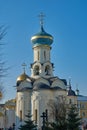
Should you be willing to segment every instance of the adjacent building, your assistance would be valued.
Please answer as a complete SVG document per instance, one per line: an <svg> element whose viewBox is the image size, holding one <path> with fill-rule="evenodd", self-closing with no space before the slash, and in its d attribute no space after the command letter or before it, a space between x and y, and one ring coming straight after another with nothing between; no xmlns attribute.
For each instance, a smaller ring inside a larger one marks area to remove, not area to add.
<svg viewBox="0 0 87 130"><path fill-rule="evenodd" d="M3 129L8 130L10 127L13 128L15 127L15 112L16 104L16 100L14 99L10 100L9 100L4 103L6 104L0 104L0 129Z"/></svg>

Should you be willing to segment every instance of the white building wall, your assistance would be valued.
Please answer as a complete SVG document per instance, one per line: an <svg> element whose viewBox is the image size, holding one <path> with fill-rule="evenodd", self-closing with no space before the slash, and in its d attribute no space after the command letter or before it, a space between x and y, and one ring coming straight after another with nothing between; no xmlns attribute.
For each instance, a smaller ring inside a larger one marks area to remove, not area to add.
<svg viewBox="0 0 87 130"><path fill-rule="evenodd" d="M26 119L25 114L26 116L28 112L31 111L31 92L29 91L26 91L22 92L18 92L17 94L16 107L16 129L18 129L21 123L20 116L20 111L22 111L22 122Z"/></svg>
<svg viewBox="0 0 87 130"><path fill-rule="evenodd" d="M35 112L35 109L37 109L37 124L39 128L41 127L42 123L42 118L39 116L43 115L41 114L46 111L47 108L48 112L49 115L49 105L48 104L50 99L54 99L53 100L60 95L66 95L66 91L60 91L54 90L56 91L46 90L37 90L39 91L34 91L32 95L32 115L33 115L32 119L35 120L35 114L34 116ZM51 119L49 121L53 119L48 118Z"/></svg>
<svg viewBox="0 0 87 130"><path fill-rule="evenodd" d="M0 116L0 128L4 128L5 126L4 122L5 122L4 116Z"/></svg>
<svg viewBox="0 0 87 130"><path fill-rule="evenodd" d="M5 124L6 122L5 126L6 128L13 127L13 123L15 123L15 110L13 109L8 109L7 107L6 112L6 120Z"/></svg>
<svg viewBox="0 0 87 130"><path fill-rule="evenodd" d="M50 47L48 46L37 46L39 47L34 47L34 62L37 61L41 63L46 63L44 62L50 61Z"/></svg>
<svg viewBox="0 0 87 130"><path fill-rule="evenodd" d="M77 96L67 96L67 103L70 104L70 103L73 104L77 104Z"/></svg>

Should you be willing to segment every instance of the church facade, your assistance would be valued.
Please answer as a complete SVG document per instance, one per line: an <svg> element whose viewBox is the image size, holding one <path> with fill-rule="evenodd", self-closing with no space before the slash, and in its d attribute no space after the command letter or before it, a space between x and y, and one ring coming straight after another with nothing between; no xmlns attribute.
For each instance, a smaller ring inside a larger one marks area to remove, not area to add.
<svg viewBox="0 0 87 130"><path fill-rule="evenodd" d="M31 65L31 76L27 75L24 67L24 72L19 76L18 77L16 83L16 88L17 92L16 93L16 97L13 99L7 101L3 104L0 104L0 129L4 129L7 130L10 128L14 130L18 130L21 124L23 124L26 119L26 115L30 112L32 116L32 120L34 120L37 125L37 129L40 130L42 126L42 119L43 113L47 114L48 121L53 121L52 115L50 118L50 112L49 103L54 100L58 98L56 97L64 97L66 100L67 107L68 106L72 104L76 104L79 111L79 115L82 119L82 126L81 124L82 130L86 128L87 128L87 96L80 95L78 89L76 90L77 92L73 91L71 86L71 82L67 83L66 79L62 79L57 76L55 76L53 72L54 68L54 63L51 62L51 53L53 41L54 40L52 35L51 35L44 30L43 23L43 19L41 19L40 24L40 32L33 35L31 39L32 43L33 55L33 62ZM2 95L0 92L0 97L1 99ZM25 65L26 64L22 65L25 66Z"/></svg>
<svg viewBox="0 0 87 130"><path fill-rule="evenodd" d="M51 61L51 57L50 55L52 47L53 40L53 36L48 33L44 30L43 23L44 22L41 22L40 27L40 32L32 36L31 40L32 42L33 55L34 59L32 64L31 65L31 74L29 77L25 72L25 71L17 78L17 82L16 86L17 90L16 103L16 119L15 126L17 130L21 124L26 120L26 116L29 110L31 112L32 118L35 122L36 123L38 128L41 128L42 124L42 121L41 116L43 112L47 112L49 120L53 120L49 118L49 108L48 104L51 99L53 100L57 97L59 96L63 96L67 97L67 99L68 105L72 99L72 103L77 103L77 98L75 93L71 88L71 86L69 86L69 90L67 92L67 82L65 79L61 79L57 76L55 76L53 72L54 66L54 65Z"/></svg>

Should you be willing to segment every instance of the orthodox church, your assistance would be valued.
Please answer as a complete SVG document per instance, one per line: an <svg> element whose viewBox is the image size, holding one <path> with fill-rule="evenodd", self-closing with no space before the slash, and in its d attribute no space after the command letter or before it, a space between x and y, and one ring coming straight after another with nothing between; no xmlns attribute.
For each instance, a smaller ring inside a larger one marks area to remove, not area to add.
<svg viewBox="0 0 87 130"><path fill-rule="evenodd" d="M44 30L43 21L43 14L41 14L40 17L40 32L35 34L31 38L33 53L33 58L34 56L33 62L31 65L31 74L30 76L26 74L25 70L25 66L24 69L24 72L17 78L16 85L16 91L17 89L16 95L16 99L14 96L14 99L6 101L5 104L0 104L0 129L7 129L11 128L14 130L18 130L18 129L22 123L23 124L26 119L26 115L28 114L29 110L32 116L32 120L34 120L37 125L37 129L40 130L42 126L42 121L43 121L42 117L44 116L48 118L48 121L53 121L53 117L51 116L50 118L50 112L49 103L51 103L51 101L56 99L57 97L61 97L62 95L65 99L66 97L66 103L68 107L71 104L76 104L78 108L80 117L81 117L83 122L82 125L82 129L86 127L84 126L87 126L87 96L79 95L79 91L77 88L76 93L72 89L71 82L67 83L66 79L62 79L57 76L55 76L53 72L54 68L54 64L51 61L51 55L50 57L52 46L53 40L53 36L48 33ZM2 96L0 92L0 94L0 99ZM22 65L24 66L26 65L24 64Z"/></svg>
<svg viewBox="0 0 87 130"><path fill-rule="evenodd" d="M69 85L69 89L67 92L67 82L65 79L61 79L53 74L54 65L51 61L51 57L50 55L52 47L53 41L53 36L45 31L43 25L43 21L41 18L40 23L40 32L37 33L31 37L32 46L33 52L33 58L34 56L33 62L31 65L31 76L27 75L25 71L17 78L16 86L17 90L16 99L16 117L15 126L17 130L22 122L23 123L24 120L26 120L26 116L29 111L31 112L32 118L35 122L36 123L38 128L41 128L42 124L42 120L41 116L43 112L47 112L48 114L48 119L49 117L49 110L48 103L50 100L50 99L54 100L57 97L62 95L68 97L67 100L68 103L72 100L73 103L76 103L77 100L75 99L77 98L75 92L71 89L71 85ZM50 118L49 120L51 120Z"/></svg>

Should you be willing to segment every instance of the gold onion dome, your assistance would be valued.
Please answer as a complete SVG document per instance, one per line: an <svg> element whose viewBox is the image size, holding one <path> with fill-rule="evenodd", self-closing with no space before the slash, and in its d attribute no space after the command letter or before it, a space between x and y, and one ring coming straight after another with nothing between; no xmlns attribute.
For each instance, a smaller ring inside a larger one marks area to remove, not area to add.
<svg viewBox="0 0 87 130"><path fill-rule="evenodd" d="M20 75L17 79L17 82L20 82L25 80L30 77L24 72L24 73Z"/></svg>
<svg viewBox="0 0 87 130"><path fill-rule="evenodd" d="M32 36L31 40L33 44L33 46L43 45L47 45L50 46L53 42L53 36L49 34L46 32L45 31L43 27L43 25L41 25L41 27L40 32Z"/></svg>
<svg viewBox="0 0 87 130"><path fill-rule="evenodd" d="M29 77L25 72L25 68L26 64L24 63L22 64L24 72L17 78L17 82L16 83L18 87L20 83L25 80L29 78Z"/></svg>

